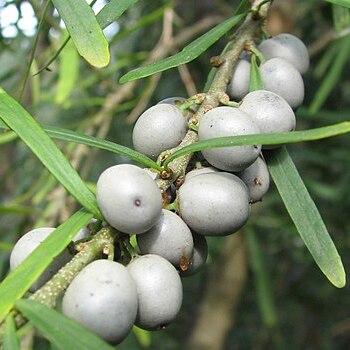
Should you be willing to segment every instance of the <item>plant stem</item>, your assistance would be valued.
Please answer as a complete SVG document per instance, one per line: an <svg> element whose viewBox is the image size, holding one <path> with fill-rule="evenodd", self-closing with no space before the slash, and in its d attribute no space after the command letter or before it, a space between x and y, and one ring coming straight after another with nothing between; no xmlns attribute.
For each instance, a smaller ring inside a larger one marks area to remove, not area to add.
<svg viewBox="0 0 350 350"><path fill-rule="evenodd" d="M194 124L197 124L201 117L209 110L219 106L220 102L224 94L226 94L227 87L230 82L233 72L234 65L238 60L240 55L247 45L251 45L255 38L259 37L262 33L262 28L266 19L268 9L271 3L264 0L255 0L252 6L252 12L248 14L245 20L234 35L234 39L229 43L228 48L222 55L222 63L217 70L214 78L204 100L190 121ZM184 175L187 166L193 154L187 154L182 157L177 158L168 165L173 174L169 179L157 179L157 184L160 189L164 191L179 177ZM180 145L169 151L172 153L199 140L197 132L193 130L189 130L180 144Z"/></svg>

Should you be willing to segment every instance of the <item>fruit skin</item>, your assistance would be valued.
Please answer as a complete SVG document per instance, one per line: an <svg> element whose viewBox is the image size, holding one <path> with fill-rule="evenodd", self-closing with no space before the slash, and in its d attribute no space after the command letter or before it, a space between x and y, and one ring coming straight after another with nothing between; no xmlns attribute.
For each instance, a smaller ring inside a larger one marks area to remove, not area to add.
<svg viewBox="0 0 350 350"><path fill-rule="evenodd" d="M142 169L136 166L128 164L120 164L106 169L100 176L97 182L97 201L102 213L110 225L123 232L131 234L138 234L149 230L157 221L161 213L162 205L162 198L161 193L156 184L149 175Z"/></svg>
<svg viewBox="0 0 350 350"><path fill-rule="evenodd" d="M291 34L287 33L281 33L281 34L263 41L258 47L258 49L263 55L266 59L275 58L281 58L287 61L291 64L302 74L306 73L309 67L310 60L307 48L303 42L297 37Z"/></svg>
<svg viewBox="0 0 350 350"><path fill-rule="evenodd" d="M280 96L270 91L262 90L256 90L245 96L239 108L251 116L257 124L262 134L263 133L272 133L293 131L295 129L296 121L295 115L289 104Z"/></svg>
<svg viewBox="0 0 350 350"><path fill-rule="evenodd" d="M230 83L228 87L227 92L234 100L239 101L246 95L247 95L249 91L250 73L250 69L251 63L244 59L240 59L236 64L233 70L233 74Z"/></svg>
<svg viewBox="0 0 350 350"><path fill-rule="evenodd" d="M195 176L207 173L219 172L219 170L213 167L203 167L201 168L197 168L190 171L185 175L185 181Z"/></svg>
<svg viewBox="0 0 350 350"><path fill-rule="evenodd" d="M216 137L231 136L253 134L259 134L260 130L252 118L246 113L238 108L228 107L217 107L207 112L200 120L198 135L200 141L208 140ZM218 148L201 151L203 155L208 162L215 167L222 170L235 172L243 170L255 161L259 155L262 146L235 146L231 147Z"/></svg>
<svg viewBox="0 0 350 350"><path fill-rule="evenodd" d="M300 73L295 67L288 62L280 58L273 58L261 64L260 69L265 90L271 91L283 97L293 109L295 109L302 104L304 97L304 84Z"/></svg>
<svg viewBox="0 0 350 350"><path fill-rule="evenodd" d="M62 311L65 315L83 325L109 342L116 344L121 342L131 330L136 317L138 307L136 285L134 281L126 268L119 263L113 261L100 259L93 262L86 266L74 279L67 289L63 298L62 305Z"/></svg>
<svg viewBox="0 0 350 350"><path fill-rule="evenodd" d="M147 330L155 330L163 328L175 319L181 307L183 295L182 284L179 275L174 266L165 259L160 256L152 254L148 254L134 258L126 267L136 283L138 296L138 312L135 325Z"/></svg>
<svg viewBox="0 0 350 350"><path fill-rule="evenodd" d="M140 235L137 235L137 242L141 252L141 254L154 254L162 256L176 267L180 266L181 261L190 261L192 256L194 243L191 231L182 219L174 213L168 210L163 209L158 221L150 230Z"/></svg>
<svg viewBox="0 0 350 350"><path fill-rule="evenodd" d="M205 263L207 259L208 255L208 246L207 241L205 236L197 234L198 233L193 232L194 247L191 262L187 270L179 272L181 277L186 277L191 276L197 273L202 267Z"/></svg>
<svg viewBox="0 0 350 350"><path fill-rule="evenodd" d="M247 186L249 193L251 202L254 203L261 200L264 195L265 195L269 188L270 182L270 177L268 169L266 163L260 156L253 164L241 172L237 174Z"/></svg>
<svg viewBox="0 0 350 350"><path fill-rule="evenodd" d="M182 218L192 230L199 234L211 236L223 236L231 234L240 229L246 222L250 214L249 193L247 188L243 181L233 174L222 172L204 174L193 177L186 181L180 188L178 192L179 211Z"/></svg>
<svg viewBox="0 0 350 350"><path fill-rule="evenodd" d="M50 227L43 227L34 229L28 232L19 239L16 243L11 253L10 258L10 270L13 270L29 256L31 252L35 250L55 229ZM59 269L72 259L72 255L67 248L60 254L54 258L53 262L49 265L35 282L29 289L33 293L43 285L57 273Z"/></svg>
<svg viewBox="0 0 350 350"><path fill-rule="evenodd" d="M166 103L162 103L154 106L145 111L138 119L135 124L132 135L134 147L135 149L153 159L157 159L161 152L177 146L186 134L188 128L187 124L187 120L179 109L173 105Z"/></svg>

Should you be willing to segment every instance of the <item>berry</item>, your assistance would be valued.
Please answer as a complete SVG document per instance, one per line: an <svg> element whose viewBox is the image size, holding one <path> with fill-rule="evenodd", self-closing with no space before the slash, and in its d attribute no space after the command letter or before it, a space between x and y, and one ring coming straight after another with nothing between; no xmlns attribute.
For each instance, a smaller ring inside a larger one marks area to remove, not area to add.
<svg viewBox="0 0 350 350"><path fill-rule="evenodd" d="M19 265L55 230L55 228L45 227L34 229L28 232L19 239L15 245L11 253L10 258L10 269L13 270ZM34 292L38 289L43 285L56 274L59 269L64 266L67 262L71 260L72 256L67 248L61 254L56 257L53 261L44 271L36 281L30 288L30 291Z"/></svg>
<svg viewBox="0 0 350 350"><path fill-rule="evenodd" d="M260 156L253 164L241 172L237 174L247 186L250 195L250 199L253 203L261 200L266 193L269 187L270 181L269 171L265 162Z"/></svg>
<svg viewBox="0 0 350 350"><path fill-rule="evenodd" d="M121 342L127 335L131 329L135 320L137 312L137 295L136 286L134 281L126 268L119 263L107 260L96 260L85 267L74 279L67 289L62 302L62 310L64 314L78 322L108 341L115 344Z"/></svg>
<svg viewBox="0 0 350 350"><path fill-rule="evenodd" d="M181 307L183 295L181 280L177 271L174 266L165 259L160 256L151 254L137 257L130 262L127 268L136 283L138 298L138 312L136 320L136 325L144 329L153 330L162 329L175 319Z"/></svg>
<svg viewBox="0 0 350 350"><path fill-rule="evenodd" d="M186 100L185 98L181 97L168 97L170 98L166 98L158 102L157 104L170 104L176 106L178 104L184 103Z"/></svg>
<svg viewBox="0 0 350 350"><path fill-rule="evenodd" d="M222 172L209 173L196 176L189 179L181 186L178 192L179 208L180 214L182 218L192 230L200 234L211 236L222 236L234 233L242 227L247 220L250 213L249 194L246 186L243 181L233 174Z"/></svg>
<svg viewBox="0 0 350 350"><path fill-rule="evenodd" d="M181 218L173 212L163 209L160 217L157 223L147 232L137 236L137 242L141 252L141 254L154 254L162 256L176 267L179 267L182 261L190 261L193 251L193 240L191 231Z"/></svg>
<svg viewBox="0 0 350 350"><path fill-rule="evenodd" d="M187 132L187 120L179 109L173 105L166 103L162 103L154 106L145 111L139 118L135 124L132 135L134 147L135 149L153 159L157 159L161 152L173 148L179 144Z"/></svg>
<svg viewBox="0 0 350 350"><path fill-rule="evenodd" d="M156 184L149 175L142 169L136 166L128 164L121 164L106 169L100 176L97 183L97 201L102 213L110 225L123 232L131 234L132 233L138 234L149 230L157 221L161 213L162 203L162 196Z"/></svg>
<svg viewBox="0 0 350 350"><path fill-rule="evenodd" d="M258 126L248 114L237 108L229 107L217 107L207 112L200 120L198 137L200 141L208 140L217 137L256 134L260 133ZM259 155L262 146L232 146L234 147L214 148L216 149L203 150L202 153L207 161L216 168L227 171L240 171L244 169L254 162Z"/></svg>
<svg viewBox="0 0 350 350"><path fill-rule="evenodd" d="M262 133L269 133L286 132L294 130L296 122L295 115L289 104L280 96L270 91L261 90L251 92L245 96L239 108L251 116L254 120Z"/></svg>
<svg viewBox="0 0 350 350"><path fill-rule="evenodd" d="M258 47L258 49L263 55L266 59L275 58L281 58L287 61L291 64L302 74L303 74L308 70L310 61L308 51L306 46L300 39L293 35L288 33L283 33L276 36L263 41Z"/></svg>
<svg viewBox="0 0 350 350"><path fill-rule="evenodd" d="M202 168L197 168L190 171L185 175L185 181L186 181L191 178L195 176L203 174L208 173L218 172L219 170L213 167L204 167Z"/></svg>
<svg viewBox="0 0 350 350"><path fill-rule="evenodd" d="M300 73L296 68L285 60L280 58L273 58L261 64L260 68L265 90L271 91L283 97L294 110L296 108L302 104L304 97L304 84Z"/></svg>
<svg viewBox="0 0 350 350"><path fill-rule="evenodd" d="M197 273L200 268L204 265L207 259L208 253L208 246L207 241L205 236L197 234L198 233L193 232L193 236L194 244L193 254L190 265L189 265L187 270L183 271L179 274L183 277L191 276L196 273Z"/></svg>
<svg viewBox="0 0 350 350"><path fill-rule="evenodd" d="M250 74L250 69L251 63L244 59L240 59L236 64L233 70L233 74L227 91L230 96L235 100L239 101L249 92Z"/></svg>

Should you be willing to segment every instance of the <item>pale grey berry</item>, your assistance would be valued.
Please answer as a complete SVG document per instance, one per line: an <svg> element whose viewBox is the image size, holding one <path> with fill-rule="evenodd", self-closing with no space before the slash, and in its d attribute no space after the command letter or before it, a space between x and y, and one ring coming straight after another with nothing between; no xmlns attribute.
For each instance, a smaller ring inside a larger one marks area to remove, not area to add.
<svg viewBox="0 0 350 350"><path fill-rule="evenodd" d="M249 191L250 199L253 203L261 200L268 190L269 189L270 181L269 171L265 162L260 156L253 164L241 172L237 174L242 180L246 185Z"/></svg>
<svg viewBox="0 0 350 350"><path fill-rule="evenodd" d="M135 321L138 307L136 284L126 268L119 263L107 260L97 260L84 267L82 270L73 280L67 289L63 298L62 305L62 310L65 315L83 325L109 342L116 344L121 342L129 333Z"/></svg>
<svg viewBox="0 0 350 350"><path fill-rule="evenodd" d="M176 267L179 267L183 261L190 261L193 251L193 245L194 245L191 231L182 219L174 213L168 210L163 209L158 221L151 229L141 235L137 235L137 241L141 254L154 254L162 256Z"/></svg>
<svg viewBox="0 0 350 350"><path fill-rule="evenodd" d="M110 225L123 232L131 234L136 234L144 232L150 229L157 221L161 213L162 203L162 196L156 184L149 175L142 169L136 166L128 164L121 164L106 169L100 176L97 183L97 201L102 213Z"/></svg>
<svg viewBox="0 0 350 350"><path fill-rule="evenodd" d="M247 188L243 181L233 174L222 172L218 172L199 175L191 178L182 185L178 191L179 211L182 218L192 230L200 234L211 236L222 236L234 233L242 227L246 222L250 213L249 193Z"/></svg>
<svg viewBox="0 0 350 350"><path fill-rule="evenodd" d="M285 60L292 64L302 75L308 70L309 66L310 60L307 48L303 42L297 37L291 34L287 33L283 33L276 36L263 41L258 47L258 49L263 55L267 59L279 57Z"/></svg>
<svg viewBox="0 0 350 350"><path fill-rule="evenodd" d="M261 133L273 133L293 131L295 128L296 120L294 112L288 103L280 96L270 91L262 90L256 90L245 96L239 108L251 116L255 121L259 127Z"/></svg>
<svg viewBox="0 0 350 350"><path fill-rule="evenodd" d="M172 148L178 145L186 134L188 128L187 124L187 120L179 109L173 105L166 103L158 104L148 109L140 116L135 124L132 135L134 147L135 149L153 159L157 159L161 152Z"/></svg>
<svg viewBox="0 0 350 350"><path fill-rule="evenodd" d="M28 232L19 239L15 245L11 253L10 258L10 269L13 270L19 265L56 229L49 227L43 227L34 229ZM67 248L62 253L57 256L53 261L44 271L32 286L31 285L30 291L34 292L38 289L55 275L61 267L63 267L66 263L72 259L72 255Z"/></svg>
<svg viewBox="0 0 350 350"><path fill-rule="evenodd" d="M208 173L218 172L219 170L214 167L210 167L212 166L208 167L197 168L190 171L185 175L185 181L186 181L191 178L195 176L203 174Z"/></svg>
<svg viewBox="0 0 350 350"><path fill-rule="evenodd" d="M135 324L144 329L151 330L162 329L175 319L181 307L183 295L181 280L177 271L174 266L165 259L160 256L152 254L136 257L128 264L127 268L136 283L138 296L138 312Z"/></svg>
<svg viewBox="0 0 350 350"><path fill-rule="evenodd" d="M271 91L279 95L285 99L293 109L295 109L302 104L304 97L304 84L300 73L295 67L285 60L280 58L273 58L261 64L260 69L265 90Z"/></svg>
<svg viewBox="0 0 350 350"><path fill-rule="evenodd" d="M240 59L236 64L233 69L233 73L230 84L229 84L227 92L234 100L239 101L249 92L250 73L250 69L251 63L244 59Z"/></svg>
<svg viewBox="0 0 350 350"><path fill-rule="evenodd" d="M179 274L183 277L191 276L199 271L205 263L207 259L208 255L208 246L207 241L205 236L197 234L198 233L193 232L194 247L192 256L191 261L187 269L183 271Z"/></svg>
<svg viewBox="0 0 350 350"><path fill-rule="evenodd" d="M218 137L243 135L254 134L259 134L260 130L258 126L248 114L238 108L228 107L218 107L209 111L200 119L198 135L200 141L207 140ZM202 153L207 161L216 168L227 171L240 171L246 168L256 160L262 147L261 146L236 146L203 150Z"/></svg>

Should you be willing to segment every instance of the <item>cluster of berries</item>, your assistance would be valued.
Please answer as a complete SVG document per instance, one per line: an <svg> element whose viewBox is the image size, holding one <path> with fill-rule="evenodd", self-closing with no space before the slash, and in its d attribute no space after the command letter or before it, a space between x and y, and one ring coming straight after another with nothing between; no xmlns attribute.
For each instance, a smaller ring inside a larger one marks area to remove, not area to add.
<svg viewBox="0 0 350 350"><path fill-rule="evenodd" d="M205 150L195 156L200 160L190 164L182 182L168 189L166 204L155 181L158 173L129 164L116 165L105 170L100 176L97 183L97 199L100 209L108 224L124 234L136 236L139 254L125 264L105 259L96 260L84 268L75 278L66 291L62 303L62 312L90 329L111 343L119 343L126 337L134 324L149 331L162 328L174 320L182 305L182 289L181 278L196 273L206 262L208 251L206 236L225 236L236 232L247 222L251 209L251 204L260 201L269 188L269 173L265 162L261 155L261 145L251 146L237 146ZM198 123L198 140L208 140L216 137L293 131L296 122L293 110L303 102L304 87L301 75L308 69L309 59L305 45L297 38L289 34L282 34L262 42L257 48L267 60L259 66L265 89L249 92L250 63L245 54L235 67L228 93L233 99L241 101L238 107L220 106L207 111ZM178 146L187 133L191 113L182 109L184 98L169 98L146 110L138 119L133 130L133 141L135 149L155 160L164 152ZM15 268L36 246L52 232L53 228L43 228L30 231L18 241L11 255L11 269ZM31 289L36 290L72 257L68 250L54 260ZM85 238L92 233L85 227L75 239ZM176 212L163 208L176 200Z"/></svg>

